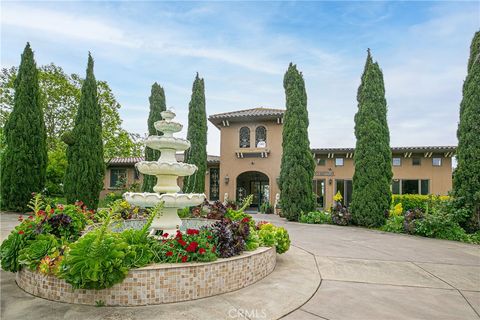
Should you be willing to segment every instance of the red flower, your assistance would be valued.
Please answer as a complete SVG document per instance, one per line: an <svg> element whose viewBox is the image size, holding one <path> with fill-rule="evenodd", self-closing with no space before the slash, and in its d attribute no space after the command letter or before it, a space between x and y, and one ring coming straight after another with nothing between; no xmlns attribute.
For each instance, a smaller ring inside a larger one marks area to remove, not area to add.
<svg viewBox="0 0 480 320"><path fill-rule="evenodd" d="M77 206L81 207L85 204L81 201L76 201L75 204Z"/></svg>
<svg viewBox="0 0 480 320"><path fill-rule="evenodd" d="M23 232L25 231L21 230L17 233L21 235L25 233Z"/></svg>
<svg viewBox="0 0 480 320"><path fill-rule="evenodd" d="M178 230L176 235L175 238L180 239L182 239L182 233Z"/></svg>
<svg viewBox="0 0 480 320"><path fill-rule="evenodd" d="M187 262L188 258L187 256L183 256L181 259L181 260L183 263Z"/></svg>
<svg viewBox="0 0 480 320"><path fill-rule="evenodd" d="M164 233L163 235L162 233L162 237L166 238L170 235L168 233Z"/></svg>
<svg viewBox="0 0 480 320"><path fill-rule="evenodd" d="M185 246L188 244L182 239L178 239L177 241L180 245Z"/></svg>
<svg viewBox="0 0 480 320"><path fill-rule="evenodd" d="M174 244L172 243L170 243L170 247L173 248L174 246Z"/></svg>
<svg viewBox="0 0 480 320"><path fill-rule="evenodd" d="M193 241L186 247L186 251L189 252L195 252L198 247L198 243L194 241Z"/></svg>
<svg viewBox="0 0 480 320"><path fill-rule="evenodd" d="M199 234L199 230L195 229L187 229L186 232L188 235L197 235Z"/></svg>
<svg viewBox="0 0 480 320"><path fill-rule="evenodd" d="M207 239L212 239L212 237L213 236L209 235L208 234Z"/></svg>
<svg viewBox="0 0 480 320"><path fill-rule="evenodd" d="M22 215L21 214L18 218L18 221L23 221L24 220Z"/></svg>
<svg viewBox="0 0 480 320"><path fill-rule="evenodd" d="M30 215L29 217L28 215L28 219L32 220L33 218L34 217Z"/></svg>
<svg viewBox="0 0 480 320"><path fill-rule="evenodd" d="M203 248L200 248L199 250L199 254L203 254L207 251Z"/></svg>
<svg viewBox="0 0 480 320"><path fill-rule="evenodd" d="M249 217L245 217L240 221L243 223L248 223L249 222L251 218Z"/></svg>
<svg viewBox="0 0 480 320"><path fill-rule="evenodd" d="M43 210L39 210L37 213L39 216L44 215L47 213Z"/></svg>
<svg viewBox="0 0 480 320"><path fill-rule="evenodd" d="M64 210L64 206L61 204L57 204L57 208L60 210Z"/></svg>
<svg viewBox="0 0 480 320"><path fill-rule="evenodd" d="M216 246L213 246L211 250L212 253L215 253L216 249Z"/></svg>
<svg viewBox="0 0 480 320"><path fill-rule="evenodd" d="M173 252L172 251L168 251L166 254L166 256L172 256L173 254Z"/></svg>
<svg viewBox="0 0 480 320"><path fill-rule="evenodd" d="M54 209L52 207L50 210L50 214L53 214L54 213Z"/></svg>

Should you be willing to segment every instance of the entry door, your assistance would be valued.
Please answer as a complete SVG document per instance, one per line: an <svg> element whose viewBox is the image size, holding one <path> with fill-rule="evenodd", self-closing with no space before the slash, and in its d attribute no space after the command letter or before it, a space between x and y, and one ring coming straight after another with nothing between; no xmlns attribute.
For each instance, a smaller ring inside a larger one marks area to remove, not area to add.
<svg viewBox="0 0 480 320"><path fill-rule="evenodd" d="M268 182L264 181L251 181L250 189L252 194L253 194L252 207L258 207L266 200L265 197L265 191L268 187Z"/></svg>

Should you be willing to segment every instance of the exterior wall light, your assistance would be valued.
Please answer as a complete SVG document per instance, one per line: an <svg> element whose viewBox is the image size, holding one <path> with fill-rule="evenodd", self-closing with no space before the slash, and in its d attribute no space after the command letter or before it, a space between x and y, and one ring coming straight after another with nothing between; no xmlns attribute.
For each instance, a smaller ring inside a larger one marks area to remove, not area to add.
<svg viewBox="0 0 480 320"><path fill-rule="evenodd" d="M329 185L332 185L332 180L331 177L328 181Z"/></svg>
<svg viewBox="0 0 480 320"><path fill-rule="evenodd" d="M227 186L229 183L230 178L229 178L228 174L224 177L224 181Z"/></svg>

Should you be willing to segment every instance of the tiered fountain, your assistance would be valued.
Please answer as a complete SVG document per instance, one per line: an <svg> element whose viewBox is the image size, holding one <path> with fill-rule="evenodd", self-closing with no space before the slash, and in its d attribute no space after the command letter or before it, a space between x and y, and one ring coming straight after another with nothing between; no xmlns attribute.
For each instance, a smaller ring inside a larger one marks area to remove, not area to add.
<svg viewBox="0 0 480 320"><path fill-rule="evenodd" d="M136 168L142 173L148 175L153 175L157 177L157 183L153 189L156 193L134 193L128 192L124 194L125 200L131 204L144 208L153 207L163 201L164 205L163 213L159 216L155 217L149 235L156 236L167 233L173 237L182 224L182 220L178 217L177 210L187 207L194 206L201 204L205 198L205 194L191 194L178 193L181 191L176 179L180 176L183 177L193 175L197 169L196 165L185 163L179 163L176 159L176 151L184 151L190 148L190 142L185 139L174 137L173 133L180 132L183 128L182 124L172 121L175 116L174 111L168 110L161 113L163 120L154 123L155 128L164 134L163 136L152 135L147 138L145 142L146 146L161 152L160 158L156 161L143 161L136 163Z"/></svg>

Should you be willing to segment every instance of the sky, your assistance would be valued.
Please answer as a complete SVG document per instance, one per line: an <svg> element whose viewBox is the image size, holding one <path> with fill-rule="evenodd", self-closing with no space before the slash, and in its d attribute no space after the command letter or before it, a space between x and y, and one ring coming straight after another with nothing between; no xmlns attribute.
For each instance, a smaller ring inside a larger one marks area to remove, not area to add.
<svg viewBox="0 0 480 320"><path fill-rule="evenodd" d="M1 1L1 29L1 68L18 65L26 42L30 41L38 66L53 62L69 73L85 74L88 51L94 56L96 79L107 81L121 106L120 112L124 129L146 135L151 85L157 81L165 90L167 106L173 108L184 128L180 135L185 137L192 84L197 71L205 80L205 87L207 115L257 107L285 108L283 77L290 61L295 63L304 76L307 91L310 122L309 133L311 147L355 147L354 115L357 110L356 95L368 48L383 70L388 108L391 146L457 145L456 128L471 39L480 28L480 2L375 1L281 2L160 2L156 1L48 2L9 2ZM218 155L220 143L219 129L208 123L208 153Z"/></svg>

